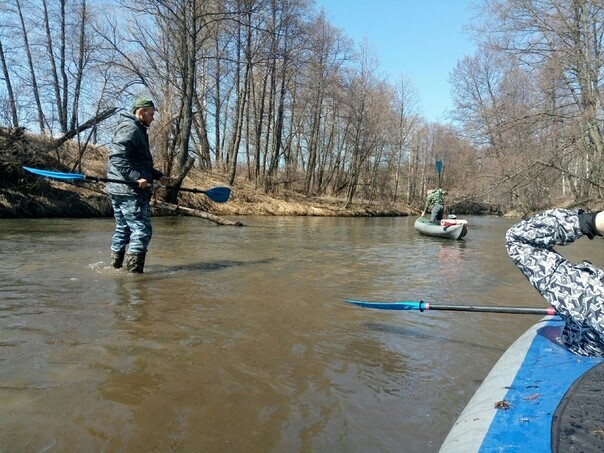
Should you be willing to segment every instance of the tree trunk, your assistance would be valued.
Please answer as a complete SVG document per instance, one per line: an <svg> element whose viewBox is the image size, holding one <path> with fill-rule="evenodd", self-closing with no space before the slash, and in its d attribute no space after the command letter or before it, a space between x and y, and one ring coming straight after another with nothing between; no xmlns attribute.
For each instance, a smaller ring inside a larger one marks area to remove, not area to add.
<svg viewBox="0 0 604 453"><path fill-rule="evenodd" d="M45 133L45 118L41 103L37 80L34 68L33 60L29 43L28 35L24 20L23 13L20 0L16 0L16 4L20 20L26 54L29 67L32 85L32 92L37 109L38 117L38 122L41 133Z"/></svg>
<svg viewBox="0 0 604 453"><path fill-rule="evenodd" d="M15 129L19 127L19 122L15 99L7 63L3 49L2 42L0 39L0 63L2 64L2 68L6 87L7 91L9 107L12 120L12 125Z"/></svg>
<svg viewBox="0 0 604 453"><path fill-rule="evenodd" d="M239 85L239 89L236 106L236 114L233 134L229 151L229 185L233 185L235 180L237 168L238 152L242 136L243 120L246 104L249 94L250 73L252 65L251 56L251 43L252 39L251 18L251 12L247 12L246 15L245 31L246 35L245 56L245 66L243 80ZM238 53L241 54L241 48L238 44L239 49Z"/></svg>
<svg viewBox="0 0 604 453"><path fill-rule="evenodd" d="M195 97L197 112L195 115L196 120L195 123L197 135L199 139L199 148L197 154L200 161L200 168L208 170L212 170L212 165L210 151L210 146L207 131L207 127L205 110L199 97L196 93Z"/></svg>

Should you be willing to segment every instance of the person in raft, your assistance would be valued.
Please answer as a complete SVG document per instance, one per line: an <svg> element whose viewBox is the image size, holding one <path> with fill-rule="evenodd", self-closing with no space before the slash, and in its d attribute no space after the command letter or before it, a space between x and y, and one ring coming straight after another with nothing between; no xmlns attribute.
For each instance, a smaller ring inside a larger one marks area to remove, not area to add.
<svg viewBox="0 0 604 453"><path fill-rule="evenodd" d="M591 213L580 210L552 209L536 215L513 226L506 234L505 243L508 254L529 281L554 308L565 322L562 338L567 348L578 355L604 357L604 270L597 268L587 261L575 264L570 262L554 250L553 246L564 246L585 235L590 239L604 235L604 211L597 213Z"/></svg>
<svg viewBox="0 0 604 453"><path fill-rule="evenodd" d="M154 168L147 131L154 119L155 107L153 102L146 98L139 98L134 101L130 112L123 112L109 147L107 178L130 181L134 184L110 183L106 184L106 191L110 196L116 224L111 246L111 266L117 269L121 268L125 257L127 271L133 273L143 273L146 253L152 234L150 201L152 182L157 179L163 184L169 183L172 179L165 176L158 170Z"/></svg>
<svg viewBox="0 0 604 453"><path fill-rule="evenodd" d="M424 209L421 214L422 218L428 209L432 208L431 213L431 222L435 224L440 224L441 219L443 218L444 210L444 203L447 192L440 188L436 188L438 189L433 189L428 192Z"/></svg>

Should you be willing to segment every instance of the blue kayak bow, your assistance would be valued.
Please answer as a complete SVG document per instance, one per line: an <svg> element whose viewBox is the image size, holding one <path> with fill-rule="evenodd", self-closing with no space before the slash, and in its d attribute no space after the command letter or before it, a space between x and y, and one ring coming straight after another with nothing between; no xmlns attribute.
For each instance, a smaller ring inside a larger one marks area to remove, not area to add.
<svg viewBox="0 0 604 453"><path fill-rule="evenodd" d="M481 312L498 313L521 314L552 315L557 314L553 307L546 308L518 307L510 307L458 305L431 304L423 301L376 302L350 300L345 300L345 302L355 305L367 308L389 310L417 310L421 312L428 310L459 311L468 312Z"/></svg>
<svg viewBox="0 0 604 453"><path fill-rule="evenodd" d="M137 182L109 178L105 178L76 173L66 173L39 169L23 166L24 169L32 173L37 175L60 180L69 181L81 181L108 182L122 184L126 184L136 186ZM216 187L208 190L204 190L193 188L184 188L174 188L175 190L204 194L213 201L219 203L224 203L230 198L231 189L227 187Z"/></svg>

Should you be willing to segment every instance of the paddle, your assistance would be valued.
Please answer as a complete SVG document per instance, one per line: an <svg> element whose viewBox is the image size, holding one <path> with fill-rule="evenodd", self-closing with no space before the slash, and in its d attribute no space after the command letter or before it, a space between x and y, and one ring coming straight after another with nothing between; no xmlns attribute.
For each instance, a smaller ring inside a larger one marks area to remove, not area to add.
<svg viewBox="0 0 604 453"><path fill-rule="evenodd" d="M458 305L447 305L445 304L435 305L422 301L378 302L373 302L350 300L345 300L345 302L359 306L368 308L390 310L418 310L421 312L428 310L459 311L468 312L480 312L497 313L520 314L555 315L556 313L553 307L543 309L527 307L512 307L480 306Z"/></svg>
<svg viewBox="0 0 604 453"><path fill-rule="evenodd" d="M66 173L39 169L23 166L24 169L34 174L46 177L62 180L75 180L99 182L107 182L131 185L135 187L138 183L135 181L130 181L92 176L76 173ZM227 187L216 187L208 190L204 190L193 188L183 188L181 187L176 190L204 194L213 201L219 203L223 203L228 200L231 192L231 189Z"/></svg>
<svg viewBox="0 0 604 453"><path fill-rule="evenodd" d="M438 188L442 187L441 186L441 174L443 170L443 163L441 160L437 160L435 164L435 167L438 174Z"/></svg>

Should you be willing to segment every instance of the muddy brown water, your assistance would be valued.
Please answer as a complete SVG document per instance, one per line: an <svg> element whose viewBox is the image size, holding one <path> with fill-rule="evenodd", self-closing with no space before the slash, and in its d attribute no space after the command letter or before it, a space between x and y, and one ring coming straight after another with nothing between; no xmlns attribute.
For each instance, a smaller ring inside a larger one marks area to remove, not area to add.
<svg viewBox="0 0 604 453"><path fill-rule="evenodd" d="M440 240L419 235L413 228L412 218L243 217L244 227L219 227L195 218L154 218L154 233L144 275L131 275L108 268L108 248L113 227L112 219L66 219L0 220L0 451L185 451L260 452L325 451L436 452L455 419L502 352L539 317L529 315L435 312L398 312L363 309L346 304L344 298L383 301L411 300L482 305L546 306L505 254L503 236L514 220L492 217L470 217L470 232L464 241ZM573 259L587 257L602 267L602 242L582 240L564 250Z"/></svg>

